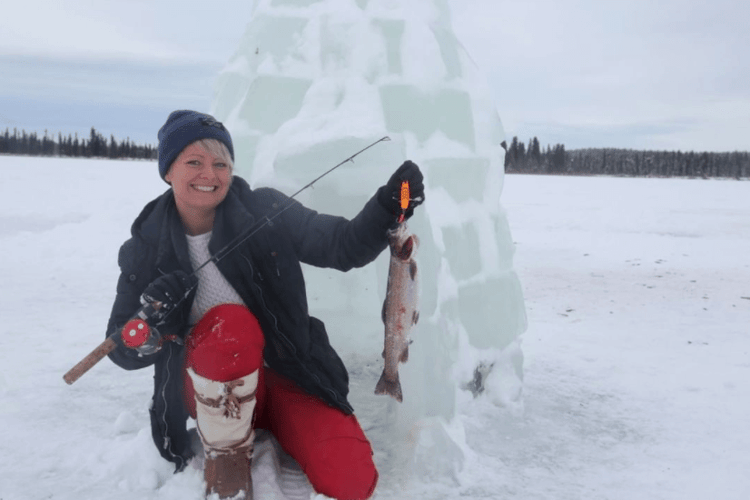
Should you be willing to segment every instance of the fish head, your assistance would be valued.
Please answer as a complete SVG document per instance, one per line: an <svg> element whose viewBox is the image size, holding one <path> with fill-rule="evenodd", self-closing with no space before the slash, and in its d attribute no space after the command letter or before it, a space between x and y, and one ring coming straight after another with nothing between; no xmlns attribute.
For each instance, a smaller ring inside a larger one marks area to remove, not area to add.
<svg viewBox="0 0 750 500"><path fill-rule="evenodd" d="M392 256L393 256L403 261L410 261L415 254L417 247L418 239L413 235L409 235L406 239L401 242L397 247L392 247Z"/></svg>
<svg viewBox="0 0 750 500"><path fill-rule="evenodd" d="M403 242L398 250L397 257L405 261L411 259L412 256L417 248L416 239L413 235L409 235Z"/></svg>
<svg viewBox="0 0 750 500"><path fill-rule="evenodd" d="M405 261L410 259L414 254L418 246L419 242L418 238L407 230L406 224L401 224L396 228L388 232L388 238L391 255Z"/></svg>

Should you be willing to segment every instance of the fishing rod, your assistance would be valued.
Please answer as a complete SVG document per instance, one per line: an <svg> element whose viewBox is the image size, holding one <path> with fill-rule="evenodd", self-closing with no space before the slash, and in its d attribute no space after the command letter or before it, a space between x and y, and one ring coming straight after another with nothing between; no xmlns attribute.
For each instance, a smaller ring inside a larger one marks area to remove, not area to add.
<svg viewBox="0 0 750 500"><path fill-rule="evenodd" d="M210 263L217 263L264 227L270 223L294 204L294 200L297 195L334 170L351 161L357 156L365 151L382 142L390 141L389 136L384 137L372 143L317 177L290 196L288 202L274 214L271 217L265 216L244 232L231 241L205 262L195 269L191 275L195 275L198 271Z"/></svg>
<svg viewBox="0 0 750 500"><path fill-rule="evenodd" d="M181 339L175 335L161 336L153 324L165 320L189 295L198 284L194 284L185 293L170 311L162 312L162 305L159 301L150 302L146 301L141 297L142 307L137 310L133 319L129 320L122 328L114 332L63 376L65 382L71 385L120 344L133 349L137 349L140 353L149 354L157 352L165 342L170 340L180 343ZM382 142L390 141L390 137L384 136L339 163L317 177L290 196L286 204L271 215L267 214L246 230L232 240L192 272L188 277L195 277L197 272L212 262L217 263L291 207L294 203L297 195L336 169L349 162L362 153Z"/></svg>

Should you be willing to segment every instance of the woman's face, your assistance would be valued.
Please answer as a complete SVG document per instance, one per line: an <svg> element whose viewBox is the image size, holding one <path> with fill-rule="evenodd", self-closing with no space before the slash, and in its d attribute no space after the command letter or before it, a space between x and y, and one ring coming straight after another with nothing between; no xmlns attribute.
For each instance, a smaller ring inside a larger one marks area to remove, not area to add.
<svg viewBox="0 0 750 500"><path fill-rule="evenodd" d="M230 166L222 159L214 155L197 143L193 143L184 149L173 163L165 177L172 187L178 208L193 211L211 211L223 201L227 194L232 180L232 174Z"/></svg>

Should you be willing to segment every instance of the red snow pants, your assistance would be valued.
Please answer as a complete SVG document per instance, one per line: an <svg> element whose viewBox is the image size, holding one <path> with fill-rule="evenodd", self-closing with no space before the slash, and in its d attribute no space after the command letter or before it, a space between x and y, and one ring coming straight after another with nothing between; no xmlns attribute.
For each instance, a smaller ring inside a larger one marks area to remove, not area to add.
<svg viewBox="0 0 750 500"><path fill-rule="evenodd" d="M264 337L257 319L245 306L234 304L223 304L210 309L193 329L187 340L185 370L191 366L197 374L215 381L228 382L260 369L254 427L270 430L284 450L300 464L316 492L341 500L365 499L371 497L377 482L378 474L372 459L372 448L354 415L347 415L318 398L303 391L292 381L263 366ZM185 402L192 417L196 417L195 403L192 380L184 371Z"/></svg>

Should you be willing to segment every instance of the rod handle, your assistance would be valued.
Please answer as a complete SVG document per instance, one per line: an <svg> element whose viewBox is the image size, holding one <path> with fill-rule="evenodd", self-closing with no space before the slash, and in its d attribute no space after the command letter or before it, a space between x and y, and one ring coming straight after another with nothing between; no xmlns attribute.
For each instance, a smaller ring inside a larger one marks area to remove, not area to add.
<svg viewBox="0 0 750 500"><path fill-rule="evenodd" d="M66 373L63 377L64 381L69 385L73 384L78 379L118 346L112 338L116 333L107 338L84 358Z"/></svg>

